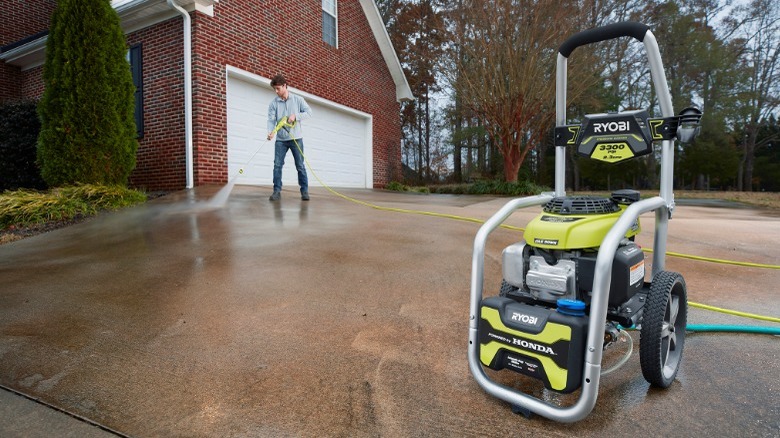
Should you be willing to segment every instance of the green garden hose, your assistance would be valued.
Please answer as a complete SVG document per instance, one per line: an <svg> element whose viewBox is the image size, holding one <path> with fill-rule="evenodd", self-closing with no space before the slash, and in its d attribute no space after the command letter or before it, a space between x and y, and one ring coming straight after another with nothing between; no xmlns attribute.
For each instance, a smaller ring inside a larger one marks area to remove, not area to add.
<svg viewBox="0 0 780 438"><path fill-rule="evenodd" d="M731 325L720 325L700 324L686 325L686 331L691 332L730 332L741 333L764 334L768 334L778 336L780 336L780 328L757 326Z"/></svg>

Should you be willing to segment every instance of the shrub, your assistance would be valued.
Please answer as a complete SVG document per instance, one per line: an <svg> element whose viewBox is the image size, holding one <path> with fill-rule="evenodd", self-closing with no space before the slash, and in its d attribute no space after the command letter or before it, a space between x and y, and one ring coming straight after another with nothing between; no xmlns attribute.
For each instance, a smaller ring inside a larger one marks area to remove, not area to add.
<svg viewBox="0 0 780 438"><path fill-rule="evenodd" d="M130 173L135 166L135 155L137 148L133 95L134 89L130 70L126 57L127 46L118 16L108 0L59 0L53 14L47 44L43 76L45 88L39 107L41 130L39 138L38 160L43 178L50 186L71 185L76 183L115 184L126 184Z"/></svg>
<svg viewBox="0 0 780 438"><path fill-rule="evenodd" d="M21 188L44 189L46 185L35 162L36 158L36 143L40 128L40 124L36 110L36 103L31 101L23 102L6 103L0 107L0 176L0 192L7 190L13 190Z"/></svg>
<svg viewBox="0 0 780 438"><path fill-rule="evenodd" d="M405 187L408 187L397 181L391 181L385 188L386 190L393 191L405 191Z"/></svg>
<svg viewBox="0 0 780 438"><path fill-rule="evenodd" d="M538 185L529 181L524 181L510 182L495 180L481 180L470 184L456 184L434 185L427 187L411 187L396 181L391 182L384 188L387 190L405 192L448 194L504 195L511 196L518 196L537 195L546 191L552 191L547 187Z"/></svg>
<svg viewBox="0 0 780 438"><path fill-rule="evenodd" d="M391 191L410 192L430 194L430 191L428 187L412 187L408 186L396 181L392 181L384 188Z"/></svg>
<svg viewBox="0 0 780 438"><path fill-rule="evenodd" d="M59 188L46 192L27 190L6 191L0 197L0 228L5 228L11 225L22 226L28 226L50 221L56 221L69 220L77 217L93 215L103 210L114 210L144 202L147 197L141 192L118 186L79 185Z"/></svg>
<svg viewBox="0 0 780 438"><path fill-rule="evenodd" d="M483 180L468 184L460 184L435 186L431 187L431 192L435 193L458 194L485 194L515 196L519 196L536 195L551 189L541 186L529 181L524 181L510 182L494 180Z"/></svg>

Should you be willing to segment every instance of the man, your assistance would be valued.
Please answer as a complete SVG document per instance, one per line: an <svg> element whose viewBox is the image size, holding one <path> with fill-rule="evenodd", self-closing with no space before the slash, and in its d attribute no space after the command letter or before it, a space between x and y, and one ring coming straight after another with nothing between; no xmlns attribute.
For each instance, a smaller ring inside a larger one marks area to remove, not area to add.
<svg viewBox="0 0 780 438"><path fill-rule="evenodd" d="M311 109L302 97L289 93L284 75L278 74L272 79L271 84L277 96L271 102L268 109L268 140L273 139L275 126L286 116L289 124L293 124L293 128L285 127L278 131L275 146L275 151L273 175L273 192L269 199L271 201L276 201L281 198L282 178L282 169L287 151L291 149L298 175L298 181L302 200L309 201L307 172L302 154L303 148L301 121L311 117Z"/></svg>

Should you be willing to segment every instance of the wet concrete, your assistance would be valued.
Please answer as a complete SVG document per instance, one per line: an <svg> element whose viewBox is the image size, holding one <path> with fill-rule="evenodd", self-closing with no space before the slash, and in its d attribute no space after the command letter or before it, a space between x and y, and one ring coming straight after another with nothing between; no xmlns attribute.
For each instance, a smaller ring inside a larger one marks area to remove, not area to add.
<svg viewBox="0 0 780 438"><path fill-rule="evenodd" d="M471 251L477 224L433 217L376 211L312 189L312 202L302 202L294 191L284 191L281 203L268 202L269 189L236 186L224 209L193 209L193 198L206 201L219 187L172 195L126 211L104 215L72 227L0 246L0 384L131 436L561 436L776 436L780 427L778 337L763 335L701 333L689 335L678 380L667 390L651 389L641 376L638 354L638 334L634 333L634 354L625 366L602 379L597 406L588 418L572 425L514 415L506 404L483 393L470 375L466 359ZM780 265L780 219L755 210L679 206L670 225L669 251ZM777 289L780 271L722 265L669 257L666 268L684 273L691 301L778 317ZM347 189L346 194L383 205L486 219L507 201L501 198L418 195ZM496 292L500 281L500 257L503 247L520 239L518 231L498 230L491 236L486 257L486 289ZM772 325L691 308L688 323L738 323ZM544 399L570 401L514 374L496 376ZM25 436L26 417L0 417L0 436ZM640 243L652 246L653 216L646 216ZM521 227L539 210L529 209L511 217L509 223ZM619 354L606 354L605 367Z"/></svg>

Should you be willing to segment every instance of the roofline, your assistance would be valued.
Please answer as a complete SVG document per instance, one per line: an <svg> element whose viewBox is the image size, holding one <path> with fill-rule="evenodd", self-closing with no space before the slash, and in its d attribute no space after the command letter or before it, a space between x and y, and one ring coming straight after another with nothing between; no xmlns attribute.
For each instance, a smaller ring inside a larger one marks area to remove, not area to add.
<svg viewBox="0 0 780 438"><path fill-rule="evenodd" d="M372 32L396 87L396 98L398 102L415 100L409 85L378 9L373 0L359 0ZM175 10L170 9L165 0L113 0L112 4L120 17L124 33L129 33L169 19L177 15ZM24 71L44 64L47 35L43 35L28 42L0 53L0 60L19 67ZM178 0L184 8L190 11L197 10L213 16L213 4L219 0Z"/></svg>
<svg viewBox="0 0 780 438"><path fill-rule="evenodd" d="M379 46L381 52L396 86L396 98L398 102L406 101L410 101L415 99L402 68L400 62L394 49L378 8L373 0L359 0L370 27Z"/></svg>
<svg viewBox="0 0 780 438"><path fill-rule="evenodd" d="M111 4L119 15L123 31L127 34L169 19L178 16L178 12L172 9L167 5L166 0L112 0ZM17 46L0 53L0 60L18 67L23 71L38 67L45 63L45 52L48 35L42 35ZM183 6L187 10L197 10L209 14L213 14L213 0L189 0L189 3Z"/></svg>

